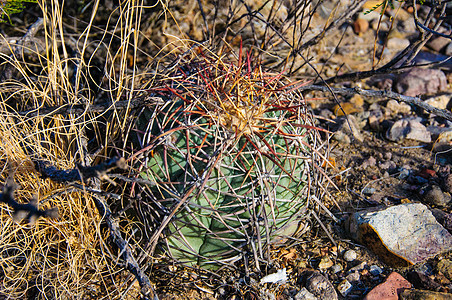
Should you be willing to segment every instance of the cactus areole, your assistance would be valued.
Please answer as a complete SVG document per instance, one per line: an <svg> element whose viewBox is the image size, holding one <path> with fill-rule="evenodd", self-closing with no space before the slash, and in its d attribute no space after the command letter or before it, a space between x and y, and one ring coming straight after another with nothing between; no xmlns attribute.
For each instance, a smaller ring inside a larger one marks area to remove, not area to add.
<svg viewBox="0 0 452 300"><path fill-rule="evenodd" d="M236 62L227 64L218 56L198 55L197 59L182 64L162 81L158 91L165 103L156 104L142 114L138 123L145 133L143 137L146 151L140 158L140 177L154 183L147 187L155 200L169 211L167 217L173 212L171 220L162 232L160 245L173 260L188 265L212 269L226 265L230 266L245 257L260 262L268 261L271 245L295 237L300 228L300 219L307 214L308 196L314 185L313 172L315 161L320 159L317 147L319 135L302 95L293 91L293 85L284 84L280 75L264 73L258 66L252 66L250 56L242 62L241 54Z"/></svg>

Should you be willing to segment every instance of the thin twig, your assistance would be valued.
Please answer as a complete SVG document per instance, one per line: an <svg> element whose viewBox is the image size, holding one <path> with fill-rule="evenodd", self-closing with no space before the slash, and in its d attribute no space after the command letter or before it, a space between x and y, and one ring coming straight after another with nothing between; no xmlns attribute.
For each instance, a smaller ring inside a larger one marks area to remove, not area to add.
<svg viewBox="0 0 452 300"><path fill-rule="evenodd" d="M411 104L423 109L428 112L436 115L445 119L452 121L452 113L444 109L440 109L432 106L426 103L421 99L417 97L412 97L403 95L390 91L367 90L356 87L354 88L335 88L316 85L311 85L309 86L303 86L297 89L303 91L315 90L324 92L328 93L332 91L332 92L336 94L347 95L351 95L358 94L358 95L370 98L381 98L392 99L400 102L404 102L408 104Z"/></svg>

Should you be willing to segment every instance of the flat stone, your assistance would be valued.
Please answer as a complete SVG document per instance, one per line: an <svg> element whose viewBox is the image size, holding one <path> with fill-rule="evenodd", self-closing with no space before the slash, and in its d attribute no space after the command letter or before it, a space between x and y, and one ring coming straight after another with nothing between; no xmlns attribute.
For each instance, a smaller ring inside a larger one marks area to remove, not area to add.
<svg viewBox="0 0 452 300"><path fill-rule="evenodd" d="M409 71L400 75L397 79L395 86L395 90L399 93L409 96L415 97L419 95L433 94L447 89L447 79L443 71L436 69L428 69L414 68Z"/></svg>
<svg viewBox="0 0 452 300"><path fill-rule="evenodd" d="M364 300L398 300L398 295L402 293L403 290L411 288L411 284L406 280L399 274L395 272L392 272L385 281L377 286L373 289L365 296Z"/></svg>
<svg viewBox="0 0 452 300"><path fill-rule="evenodd" d="M429 143L431 142L431 134L423 124L416 120L407 119L403 119L395 122L386 135L388 139L395 142L400 141L404 139L409 139L422 142Z"/></svg>
<svg viewBox="0 0 452 300"><path fill-rule="evenodd" d="M403 300L452 300L452 296L451 294L438 292L423 290L417 290L413 289L415 290L405 290L401 293L400 294L400 299Z"/></svg>
<svg viewBox="0 0 452 300"><path fill-rule="evenodd" d="M319 272L315 271L312 275L308 277L306 287L308 290L310 292L319 299L324 300L337 300L338 298L337 294L334 287L330 281Z"/></svg>
<svg viewBox="0 0 452 300"><path fill-rule="evenodd" d="M370 210L356 213L351 216L348 222L348 231L353 238L370 249L389 265L397 267L415 264L438 254L452 249L452 235L443 227L437 222L435 218L425 205L418 203L407 203L377 210Z"/></svg>

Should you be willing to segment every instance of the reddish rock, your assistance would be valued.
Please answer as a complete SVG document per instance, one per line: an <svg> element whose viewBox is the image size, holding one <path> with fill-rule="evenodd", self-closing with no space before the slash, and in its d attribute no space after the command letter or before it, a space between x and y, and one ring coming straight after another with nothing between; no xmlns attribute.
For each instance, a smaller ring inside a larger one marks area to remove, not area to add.
<svg viewBox="0 0 452 300"><path fill-rule="evenodd" d="M395 86L395 90L399 93L403 94L407 96L412 96L414 97L420 95L432 94L447 89L447 79L445 74L441 70L433 69L428 69L414 68L409 71L400 75L397 80Z"/></svg>
<svg viewBox="0 0 452 300"><path fill-rule="evenodd" d="M408 289L412 287L410 282L404 279L399 273L393 272L388 277L384 282L377 286L368 293L364 299L365 300L383 300L381 299L390 300L398 300L398 295L402 293L404 289Z"/></svg>

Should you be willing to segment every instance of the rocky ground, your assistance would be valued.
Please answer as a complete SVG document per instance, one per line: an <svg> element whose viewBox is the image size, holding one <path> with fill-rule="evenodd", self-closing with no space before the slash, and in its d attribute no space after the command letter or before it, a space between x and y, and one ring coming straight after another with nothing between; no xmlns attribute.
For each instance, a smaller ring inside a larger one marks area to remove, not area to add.
<svg viewBox="0 0 452 300"><path fill-rule="evenodd" d="M330 197L325 200L334 218L325 213L321 217L321 226L316 221L300 243L290 248L275 249L273 255L281 268L267 271L270 277L256 278L244 278L239 274L231 274L223 279L224 285L209 284L193 274L185 276L188 280L175 287L175 282L150 278L156 285L160 299L408 299L452 299L452 213L451 204L452 182L452 121L427 113L418 107L394 100L369 98L357 95L346 97L338 95L336 100L326 94L308 92L306 98L323 98L311 102L313 112L318 118L318 126L331 131L331 178L337 187L330 190ZM379 12L363 13L382 1L369 1L368 5L357 13L339 32L312 46L311 53L325 58L314 63L326 78L348 72L370 70L373 65L383 65L418 38L418 32L412 18L413 8L407 7L390 10L380 18ZM452 61L442 61L452 55L452 44L449 38L433 37L419 52L414 61L425 66L396 74L385 74L357 81L343 82L335 87L358 87L366 89L389 90L408 96L418 96L431 106L450 111L452 104ZM331 1L325 1L318 13L313 16L312 24L324 24L332 10ZM202 34L190 23L193 18L187 17L187 25L182 21L180 25L194 38L202 39ZM201 21L201 14L193 12L197 1L190 1L190 5L179 7L181 16L189 16L191 12ZM154 43L169 43L166 36L157 36L150 25L149 33ZM313 75L309 66L300 67L296 76L303 78ZM438 30L448 36L451 32L451 25L444 23ZM378 45L381 55L374 55L374 45Z"/></svg>
<svg viewBox="0 0 452 300"><path fill-rule="evenodd" d="M331 98L313 102L313 111L319 117L319 125L332 131L331 156L334 168L332 177L339 188L331 191L330 208L338 222L326 217L322 220L331 237L319 228L311 232L305 243L290 249L278 249L275 255L286 269L283 275L281 269L269 273L279 274L274 278L264 278L264 284L250 278L253 287L244 294L247 299L383 299L452 299L452 235L451 195L452 191L451 157L452 145L452 122L425 112L417 107L393 100L364 98L356 95L348 98L338 97L340 105ZM411 15L412 11L408 8L399 11L397 21L392 23L387 14L379 24L379 13L365 15L362 10L349 25L339 47L336 40L325 41L336 55L326 63L326 74L334 75L341 67L350 71L369 70L372 65L372 52L377 30L389 32L381 63L387 62L418 36ZM449 111L452 105L451 64L447 62L441 65L414 69L400 74L389 74L356 82L345 82L343 86L395 91L408 96L419 96L428 104ZM452 44L449 39L439 37L429 41L414 60L418 63L438 63L452 54ZM226 289L218 289L203 294L205 298L240 299L243 295L228 294ZM440 30L450 33L449 25L445 24ZM288 280L276 282L286 275ZM379 212L365 215L368 210ZM306 96L321 96L313 93Z"/></svg>

